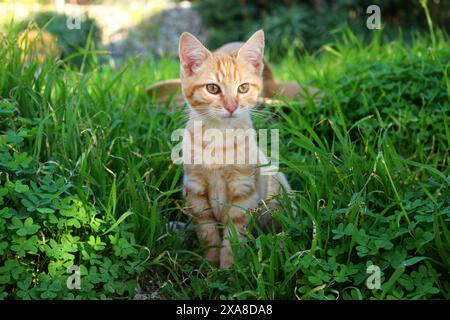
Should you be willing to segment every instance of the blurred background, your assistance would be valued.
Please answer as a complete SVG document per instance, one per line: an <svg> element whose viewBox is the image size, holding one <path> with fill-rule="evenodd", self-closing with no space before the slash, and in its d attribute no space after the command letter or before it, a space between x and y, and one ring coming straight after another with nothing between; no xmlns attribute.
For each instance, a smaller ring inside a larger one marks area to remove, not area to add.
<svg viewBox="0 0 450 320"><path fill-rule="evenodd" d="M373 34L366 26L366 21L369 16L366 12L368 6L374 4L381 8L381 19L384 31L382 36L388 39L400 37L407 41L427 29L427 22L419 0L284 0L280 1L258 0L229 0L225 1L207 0L178 1L164 0L131 1L119 0L25 0L19 1L3 0L0 4L0 31L4 33L12 21L21 30L28 28L43 28L56 37L62 57L67 57L85 46L89 38L97 49L105 50L118 64L130 56L150 54L156 57L167 56L176 56L178 35L185 30L194 34L211 48L215 48L227 42L245 39L260 27L265 29L267 37L268 49L271 59L282 57L290 51L301 54L306 51L312 53L320 49L322 45L333 42L346 28L350 28L360 39L369 40ZM427 4L434 24L448 32L450 28L450 0L428 0ZM81 17L79 28L69 29L67 25L68 18ZM79 64L81 57L72 59L75 64Z"/></svg>

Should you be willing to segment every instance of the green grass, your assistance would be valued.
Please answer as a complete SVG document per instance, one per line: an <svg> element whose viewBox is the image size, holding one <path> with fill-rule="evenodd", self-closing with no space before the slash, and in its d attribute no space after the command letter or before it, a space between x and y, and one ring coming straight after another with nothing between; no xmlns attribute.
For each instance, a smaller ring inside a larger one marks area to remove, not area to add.
<svg viewBox="0 0 450 320"><path fill-rule="evenodd" d="M436 32L434 46L427 36L420 36L409 46L401 41L382 43L378 36L366 45L347 32L337 45L325 45L319 54L298 59L292 53L274 67L277 78L295 80L321 88L325 96L321 102L284 101L281 105L265 106L274 115L255 118L255 128L278 128L280 133L281 170L285 172L295 192L294 202L298 209L295 219L288 214L276 216L283 228L279 233L252 232L241 249L235 245L236 264L229 270L220 270L203 259L190 226L176 234L168 226L168 221L186 221L181 194L182 167L171 163L171 131L184 126L184 111L163 109L145 95L145 87L152 82L178 76L178 63L170 60L155 61L149 57L131 60L122 67L96 63L96 57L80 71L71 69L64 61L44 63L39 73L36 61L27 67L20 62L18 49L14 45L15 30L11 28L8 37L10 44L2 49L0 69L0 154L4 158L0 163L0 298L126 298L131 295L138 275L142 285L151 281L165 298L226 299L409 299L450 298L450 170L448 166L450 143L449 117L450 113L450 43L447 36ZM71 291L65 288L66 268L73 264L81 266L81 291ZM381 289L371 290L366 287L367 266L378 265L381 271ZM51 185L54 192L50 201L41 200L46 185ZM283 196L280 206L282 212L289 213L290 200ZM57 254L48 246L52 238L61 251ZM312 239L312 222L318 226L316 238ZM23 271L14 275L14 267Z"/></svg>

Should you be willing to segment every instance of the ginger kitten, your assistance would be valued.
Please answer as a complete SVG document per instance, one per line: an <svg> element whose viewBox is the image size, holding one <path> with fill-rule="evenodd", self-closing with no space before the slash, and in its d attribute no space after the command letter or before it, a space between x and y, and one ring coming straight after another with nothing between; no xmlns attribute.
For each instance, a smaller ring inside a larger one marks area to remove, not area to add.
<svg viewBox="0 0 450 320"><path fill-rule="evenodd" d="M190 144L183 146L183 154L192 154L198 150L211 152L211 144L198 137L198 130L194 133L196 124L200 123L202 132L212 129L224 133L228 130L253 129L250 112L256 105L263 86L262 80L264 43L264 33L260 29L246 43L232 53L222 52L212 53L206 48L190 33L182 33L179 43L179 54L181 65L181 82L183 95L189 107L189 118L186 128L190 134ZM231 232L229 222L232 222L240 238L244 239L248 220L248 209L257 208L261 200L270 201L273 196L284 190L290 190L288 182L282 173L276 172L271 175L262 174L260 165L268 162L262 150L257 149L257 162L253 163L246 158L244 163L204 161L184 164L184 193L189 214L193 217L198 238L205 247L205 257L215 263L219 263L222 268L229 268L232 264L233 258L229 238ZM256 146L255 139L248 139L248 143L240 144L226 140L225 144L214 150L226 154L241 154Z"/></svg>

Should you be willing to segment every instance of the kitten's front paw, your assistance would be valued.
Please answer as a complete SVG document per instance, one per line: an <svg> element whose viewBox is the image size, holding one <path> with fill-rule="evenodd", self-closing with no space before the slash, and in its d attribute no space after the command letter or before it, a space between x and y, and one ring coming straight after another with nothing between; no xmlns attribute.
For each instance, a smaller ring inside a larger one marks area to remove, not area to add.
<svg viewBox="0 0 450 320"><path fill-rule="evenodd" d="M223 269L227 269L231 268L233 261L232 251L230 247L226 246L222 248L220 252L220 267Z"/></svg>
<svg viewBox="0 0 450 320"><path fill-rule="evenodd" d="M220 261L220 248L210 248L206 250L204 255L207 260L211 263L217 265L219 265Z"/></svg>

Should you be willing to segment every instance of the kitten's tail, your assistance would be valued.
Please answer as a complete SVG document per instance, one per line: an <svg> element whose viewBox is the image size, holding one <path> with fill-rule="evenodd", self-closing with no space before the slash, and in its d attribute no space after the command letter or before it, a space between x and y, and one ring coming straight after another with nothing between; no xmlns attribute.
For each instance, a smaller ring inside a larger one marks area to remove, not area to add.
<svg viewBox="0 0 450 320"><path fill-rule="evenodd" d="M323 93L317 88L310 86L305 89L297 83L293 82L279 81L273 81L268 85L264 84L264 99L273 99L276 95L280 95L284 96L289 99L298 98L301 102L305 102L307 99L307 97L311 97L315 102L319 102L323 97Z"/></svg>

